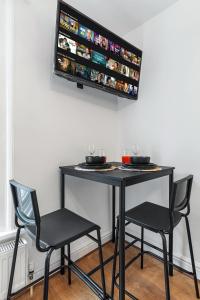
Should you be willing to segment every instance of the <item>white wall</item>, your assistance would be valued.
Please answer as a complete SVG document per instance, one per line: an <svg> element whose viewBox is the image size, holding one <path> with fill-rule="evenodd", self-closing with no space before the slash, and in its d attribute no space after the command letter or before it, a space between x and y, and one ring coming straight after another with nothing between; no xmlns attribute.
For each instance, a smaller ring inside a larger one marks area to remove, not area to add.
<svg viewBox="0 0 200 300"><path fill-rule="evenodd" d="M95 144L96 147L105 149L108 159L114 159L117 152L117 98L106 93L89 88L77 89L76 85L53 75L53 62L54 40L57 0L51 1L17 0L15 7L16 24L15 28L16 40L14 51L15 55L14 132L15 139L14 150L14 177L18 180L37 189L40 211L44 214L59 208L60 204L59 191L59 166L67 165L82 162L87 152L89 144ZM67 178L66 203L67 207L96 222L102 226L102 234L105 238L109 236L111 228L109 190L107 186L82 180ZM33 257L38 272L42 267L41 262ZM80 243L75 247L83 247Z"/></svg>
<svg viewBox="0 0 200 300"><path fill-rule="evenodd" d="M199 16L200 2L196 0L188 1L182 0L126 36L128 40L142 48L144 52L143 57L140 96L138 102L134 103L119 100L119 115L120 121L119 126L121 147L129 147L136 143L140 145L143 154L150 154L153 162L164 165L175 166L175 177L179 178L189 173L194 174L194 182L191 203L191 212L190 219L196 259L200 268L200 246L199 231L200 209L200 143L199 138L200 124L199 120L200 110L200 83L199 79L200 61L199 57L200 49L200 20ZM168 205L167 182L166 178L137 186L129 189L127 207L146 200ZM178 258L183 258L187 261L189 254L183 226L179 226L176 231L175 244L175 253ZM147 234L150 239L155 238Z"/></svg>
<svg viewBox="0 0 200 300"><path fill-rule="evenodd" d="M0 51L0 180L1 184L0 193L0 211L4 212L0 218L0 239L4 237L7 232L11 230L13 223L10 219L10 216L7 212L11 213L12 210L11 205L11 201L10 194L8 191L8 180L12 175L12 129L11 131L12 123L12 105L13 79L13 50L12 52L13 38L14 19L13 12L13 0L2 0L0 3L0 40L1 44Z"/></svg>
<svg viewBox="0 0 200 300"><path fill-rule="evenodd" d="M5 1L1 1L0 4L0 39L1 43L0 52L0 103L1 107L0 114L0 167L0 182L4 183L4 187L5 185L5 171L6 167L5 160L5 155L6 151L5 146L5 110L6 112L5 105L5 100L6 96L5 87L5 38L5 32L3 24L5 23L5 12L6 10L5 5ZM5 191L2 187L0 190L0 207L1 211L5 211L5 203L3 200L5 195ZM0 232L4 231L4 226L5 222L4 218L0 218Z"/></svg>
<svg viewBox="0 0 200 300"><path fill-rule="evenodd" d="M127 36L129 40L143 49L144 53L139 101L135 103L128 100L119 100L118 108L115 97L99 91L88 88L81 90L76 89L75 85L53 75L52 70L55 23L56 1L17 0L15 6L16 23L15 28L16 39L13 50L15 57L14 119L14 178L38 189L38 198L42 215L59 207L59 166L78 162L83 160L89 144L94 143L97 147L105 149L109 159L114 159L120 155L119 144L124 148L138 142L144 153L150 153L153 161L165 165L176 165L176 176L182 176L189 173L194 173L195 177L192 199L192 207L191 220L196 258L200 262L200 251L198 234L199 208L198 199L200 195L199 174L199 165L198 116L200 109L198 101L199 91L198 77L200 44L199 35L200 22L198 16L199 6L198 1L181 1ZM96 183L91 184L78 179L69 178L68 182L67 197L67 206L84 216L99 223L102 227L103 236L108 238L110 231L110 211L109 188ZM148 200L167 205L168 199L166 178L128 188L127 195L127 208L148 199ZM177 231L175 252L178 257L188 257L185 234L182 244L182 226ZM34 255L35 269L39 272L42 268L40 259ZM84 241L73 250L78 253L78 247L88 247Z"/></svg>

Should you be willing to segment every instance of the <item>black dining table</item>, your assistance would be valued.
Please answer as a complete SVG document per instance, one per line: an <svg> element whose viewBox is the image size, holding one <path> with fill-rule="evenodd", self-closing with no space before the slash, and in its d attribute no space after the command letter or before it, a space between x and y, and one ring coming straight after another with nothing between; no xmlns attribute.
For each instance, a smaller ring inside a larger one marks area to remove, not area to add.
<svg viewBox="0 0 200 300"><path fill-rule="evenodd" d="M119 168L109 171L83 171L78 169L73 165L69 166L61 166L60 168L61 208L65 208L65 176L71 176L97 182L108 185L112 186L112 240L114 243L115 237L115 208L116 186L119 190L119 300L125 300L125 219L126 187L134 185L148 181L166 176L168 176L169 180L169 206L170 204L170 196L172 189L173 181L173 177L174 167L161 166L159 170L155 171L130 171L118 169ZM169 236L169 260L170 276L173 272L173 237L171 233ZM64 247L61 251L61 266L65 265L64 264ZM121 164L117 162L113 162L112 164L117 167ZM87 275L90 275L94 272L91 272ZM64 273L64 269L62 269L62 273ZM98 270L98 266L95 270Z"/></svg>

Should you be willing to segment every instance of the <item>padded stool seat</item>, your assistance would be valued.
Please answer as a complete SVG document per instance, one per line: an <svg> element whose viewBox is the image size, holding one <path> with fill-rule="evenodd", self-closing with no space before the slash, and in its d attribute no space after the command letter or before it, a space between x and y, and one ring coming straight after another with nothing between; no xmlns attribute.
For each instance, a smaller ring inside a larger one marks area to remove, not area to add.
<svg viewBox="0 0 200 300"><path fill-rule="evenodd" d="M79 238L95 230L100 229L99 226L91 222L67 209L63 208L48 214L41 217L40 230L40 242L44 244L46 247L50 247L59 248L78 239ZM36 226L26 226L31 235L36 236Z"/></svg>
<svg viewBox="0 0 200 300"><path fill-rule="evenodd" d="M170 211L168 208L155 204L149 202L145 202L127 211L125 215L125 219L130 222L145 228L148 229L152 230L156 232L163 231L164 233L168 233L170 229ZM182 217L181 213L177 211L173 211L173 223L174 227L179 223Z"/></svg>

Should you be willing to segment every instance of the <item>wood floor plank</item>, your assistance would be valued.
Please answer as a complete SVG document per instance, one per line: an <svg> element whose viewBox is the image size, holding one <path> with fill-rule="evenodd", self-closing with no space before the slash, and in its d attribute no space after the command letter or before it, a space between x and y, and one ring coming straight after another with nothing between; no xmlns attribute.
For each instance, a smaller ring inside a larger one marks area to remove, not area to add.
<svg viewBox="0 0 200 300"><path fill-rule="evenodd" d="M160 262L147 255L144 257L144 270L140 269L139 259L126 270L126 288L139 299L144 300L165 300L163 269L163 264ZM67 280L67 274L63 276L56 274L50 278L49 291L49 300L96 300L98 299L83 282L74 275L72 275L72 285L68 287ZM170 278L171 296L171 300L196 300L193 280L189 277L179 272L175 271L174 276ZM86 271L88 271L98 264L98 253L95 251L85 257L78 262L78 265ZM15 299L20 300L42 300L43 286L40 282L34 289L33 297L30 297L29 290ZM112 265L112 262L105 267L106 283L107 291L110 292ZM103 248L104 259L110 256L113 252L113 243L108 243ZM131 247L126 253L126 259L129 259L139 251ZM91 277L100 284L100 272L98 272ZM118 291L116 287L115 292L115 299L118 300ZM126 297L127 300L131 298Z"/></svg>

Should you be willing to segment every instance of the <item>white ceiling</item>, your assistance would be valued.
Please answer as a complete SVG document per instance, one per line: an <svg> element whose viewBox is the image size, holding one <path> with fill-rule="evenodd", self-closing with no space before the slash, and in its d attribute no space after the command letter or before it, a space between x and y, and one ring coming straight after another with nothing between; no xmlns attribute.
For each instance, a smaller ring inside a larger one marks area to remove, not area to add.
<svg viewBox="0 0 200 300"><path fill-rule="evenodd" d="M179 0L114 0L63 0L66 2L76 8L90 17L103 25L112 31L120 35L124 35L145 22L167 8Z"/></svg>

